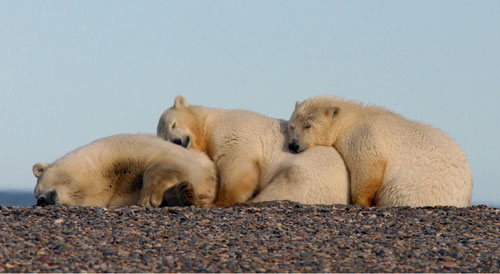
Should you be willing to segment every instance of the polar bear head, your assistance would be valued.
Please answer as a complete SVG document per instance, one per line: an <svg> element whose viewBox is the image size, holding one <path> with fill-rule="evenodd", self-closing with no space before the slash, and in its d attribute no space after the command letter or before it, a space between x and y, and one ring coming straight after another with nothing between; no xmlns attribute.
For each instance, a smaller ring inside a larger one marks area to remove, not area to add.
<svg viewBox="0 0 500 274"><path fill-rule="evenodd" d="M45 163L45 162L35 163L33 167L33 173L37 179L37 182L34 193L37 200L37 205L52 205L56 204L71 205L76 205L81 203L82 194L82 186L70 173L54 164Z"/></svg>
<svg viewBox="0 0 500 274"><path fill-rule="evenodd" d="M291 116L288 126L287 132L288 136L289 148L292 152L299 153L315 145L332 146L336 139L343 120L343 104L341 99L333 96L320 96L310 98L302 102L297 101L294 111Z"/></svg>
<svg viewBox="0 0 500 274"><path fill-rule="evenodd" d="M161 115L157 129L157 135L161 138L187 148L192 148L197 150L201 150L197 145L199 140L198 139L200 135L200 126L199 119L192 110L183 96L177 96L172 107L168 109Z"/></svg>

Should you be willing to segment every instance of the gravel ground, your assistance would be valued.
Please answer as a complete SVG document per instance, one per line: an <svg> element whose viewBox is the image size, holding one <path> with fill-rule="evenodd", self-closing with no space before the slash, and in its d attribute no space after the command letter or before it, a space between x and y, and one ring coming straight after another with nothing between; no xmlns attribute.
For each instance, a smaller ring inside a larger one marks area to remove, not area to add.
<svg viewBox="0 0 500 274"><path fill-rule="evenodd" d="M146 208L137 206L104 208L49 206L45 207L0 207L0 271L5 272L500 272L500 209L483 206L475 206L468 208L441 207L415 208L363 208L355 206L313 206L287 202L267 202L254 205L242 204L227 208L200 209L192 207Z"/></svg>

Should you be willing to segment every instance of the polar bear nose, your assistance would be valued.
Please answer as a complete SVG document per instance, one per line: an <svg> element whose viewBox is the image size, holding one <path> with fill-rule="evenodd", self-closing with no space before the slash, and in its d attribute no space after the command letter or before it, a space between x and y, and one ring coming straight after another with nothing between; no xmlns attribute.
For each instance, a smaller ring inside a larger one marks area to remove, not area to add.
<svg viewBox="0 0 500 274"><path fill-rule="evenodd" d="M173 143L178 145L182 145L182 140L179 138L175 138L177 139L172 140Z"/></svg>
<svg viewBox="0 0 500 274"><path fill-rule="evenodd" d="M288 146L288 147L290 151L297 153L299 152L299 145L298 145L296 140L292 140L291 144L290 142Z"/></svg>
<svg viewBox="0 0 500 274"><path fill-rule="evenodd" d="M53 191L47 192L41 195L37 200L37 206L55 205L57 194L57 193L54 189Z"/></svg>

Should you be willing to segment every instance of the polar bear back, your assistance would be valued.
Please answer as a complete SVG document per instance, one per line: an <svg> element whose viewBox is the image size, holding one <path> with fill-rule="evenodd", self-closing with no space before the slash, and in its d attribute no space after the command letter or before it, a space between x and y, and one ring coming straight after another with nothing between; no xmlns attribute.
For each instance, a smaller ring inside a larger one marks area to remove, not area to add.
<svg viewBox="0 0 500 274"><path fill-rule="evenodd" d="M382 206L406 204L411 206L430 205L441 205L470 206L472 196L472 180L470 168L465 154L454 140L442 131L427 124L408 120L394 114L380 117L379 121L375 118L374 123L382 123L386 126L378 126L381 135L375 134L376 138L385 139L384 143L388 152L388 156L391 160L387 167L386 175L386 181L381 187L376 199ZM391 195L395 192L399 195Z"/></svg>
<svg viewBox="0 0 500 274"><path fill-rule="evenodd" d="M466 156L455 141L441 130L424 123L412 121L390 111L384 112L379 109L378 113L364 116L361 123L355 125L346 141L352 143L362 142L369 143L379 151L388 161L384 182L378 192L376 198L377 206L388 206L407 205L411 206L436 205L470 206L472 191L472 179L469 165ZM355 165L354 159L346 158L347 165Z"/></svg>
<svg viewBox="0 0 500 274"><path fill-rule="evenodd" d="M254 112L243 110L227 110L219 113L216 124L214 123L209 134L211 135L209 139L213 142L210 146L209 150L216 152L212 157L215 162L223 155L226 157L240 157L251 156L262 160L264 165L280 159L285 151L285 138L286 122L270 118Z"/></svg>
<svg viewBox="0 0 500 274"><path fill-rule="evenodd" d="M334 148L330 147L318 146L310 149L300 154L289 154L285 156L281 162L270 168L273 175L269 184L251 201L255 202L273 200L288 200L308 204L351 204L351 199L348 173L341 156Z"/></svg>
<svg viewBox="0 0 500 274"><path fill-rule="evenodd" d="M59 165L76 173L80 170L85 170L85 174L97 174L101 175L108 169L113 168L110 166L122 162L127 162L127 166L132 169L134 165L144 168L151 162L160 158L176 158L183 162L187 163L194 162L195 160L206 158L201 156L195 158L191 155L199 152L191 151L185 151L181 148L169 143L165 142L156 136L148 134L120 134L113 136L99 139L72 151L55 161L53 165Z"/></svg>

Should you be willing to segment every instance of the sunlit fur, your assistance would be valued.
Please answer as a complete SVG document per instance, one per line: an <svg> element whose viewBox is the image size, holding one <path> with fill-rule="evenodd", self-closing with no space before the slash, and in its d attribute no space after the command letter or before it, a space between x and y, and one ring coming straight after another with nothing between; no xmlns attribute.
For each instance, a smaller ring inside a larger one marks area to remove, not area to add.
<svg viewBox="0 0 500 274"><path fill-rule="evenodd" d="M187 147L200 151L207 151L204 135L204 129L199 126L204 124L204 117L197 114L201 110L189 108L186 100L182 97L178 97L175 102L174 106L165 111L161 116L157 128L157 135L163 139L171 142L178 138L185 141L188 136L190 141Z"/></svg>
<svg viewBox="0 0 500 274"><path fill-rule="evenodd" d="M298 155L289 153L286 148L286 122L270 118L247 110L228 110L189 105L181 95L174 100L174 105L162 114L158 126L158 136L170 141L176 138L186 139L188 134L192 141L190 147L207 153L216 164L220 178L220 186L216 205L223 206L230 205L237 202L254 201L281 200L287 199L299 202L312 204L323 203L327 204L340 203L345 204L350 202L347 170L340 156L334 148L320 148Z"/></svg>
<svg viewBox="0 0 500 274"><path fill-rule="evenodd" d="M289 122L288 135L291 141L295 141L300 152L315 146L334 146L342 156L350 173L352 198L354 203L365 205L394 206L422 206L443 205L470 206L473 185L469 165L464 153L452 139L440 130L425 124L409 120L393 112L377 106L366 106L360 103L332 96L311 97L303 102L298 102ZM311 128L304 128L309 123Z"/></svg>
<svg viewBox="0 0 500 274"><path fill-rule="evenodd" d="M45 163L38 163L33 166L33 174L38 178L34 193L37 199L52 191L56 191L57 195L56 203L64 205L107 206L141 205L159 206L165 190L179 182L186 181L192 184L196 195L203 196L201 203L210 203L214 201L216 192L216 171L213 162L204 154L197 151L189 150L167 142L153 135L141 134L123 134L103 138L81 147L63 156L51 164Z"/></svg>

